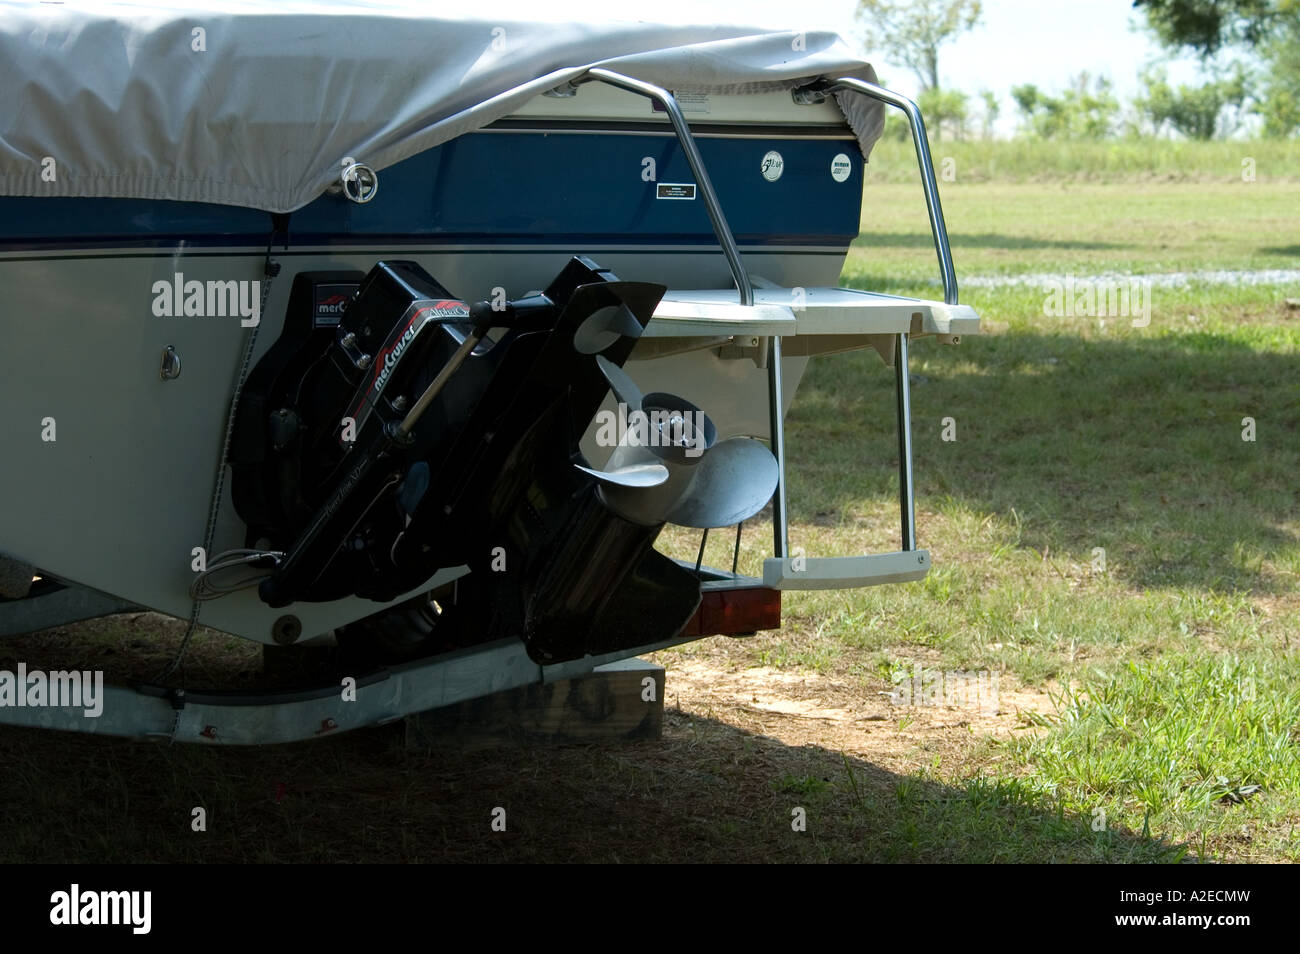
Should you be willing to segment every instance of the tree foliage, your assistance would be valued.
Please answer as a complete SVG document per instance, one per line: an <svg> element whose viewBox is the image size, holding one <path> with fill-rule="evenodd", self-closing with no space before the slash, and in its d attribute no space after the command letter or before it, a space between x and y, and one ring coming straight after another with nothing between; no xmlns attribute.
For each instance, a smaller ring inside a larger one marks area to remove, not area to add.
<svg viewBox="0 0 1300 954"><path fill-rule="evenodd" d="M1191 49L1207 60L1231 50L1249 53L1263 63L1263 69L1252 110L1261 117L1264 136L1287 137L1300 130L1300 0L1135 0L1134 6L1145 13L1149 27L1159 40L1171 49ZM1207 109L1214 90L1203 90L1200 95L1203 109Z"/></svg>
<svg viewBox="0 0 1300 954"><path fill-rule="evenodd" d="M968 119L968 96L959 90L936 88L929 88L921 94L918 101L929 131L935 140L944 139L946 133L949 138L958 139L966 139Z"/></svg>
<svg viewBox="0 0 1300 954"><path fill-rule="evenodd" d="M979 93L984 106L982 121L982 132L983 138L988 139L993 137L996 121L1001 111L1001 105L999 99L993 91L985 89Z"/></svg>
<svg viewBox="0 0 1300 954"><path fill-rule="evenodd" d="M1173 48L1188 47L1207 57L1225 47L1242 44L1258 45L1282 22L1296 15L1300 8L1295 0L1134 0L1134 8L1145 12L1149 25L1158 38L1166 45Z"/></svg>
<svg viewBox="0 0 1300 954"><path fill-rule="evenodd" d="M1143 76L1144 94L1133 103L1140 113L1146 117L1157 134L1168 128L1174 130L1190 139L1203 140L1229 136L1239 127L1250 89L1245 71L1239 67L1227 74L1210 80L1198 86L1185 85L1171 86L1163 69L1149 72Z"/></svg>
<svg viewBox="0 0 1300 954"><path fill-rule="evenodd" d="M1032 83L1012 87L1011 95L1021 113L1024 131L1042 138L1055 139L1100 139L1108 137L1114 129L1120 104L1112 93L1110 81L1103 77L1092 79L1086 71L1074 77L1062 95L1047 94Z"/></svg>
<svg viewBox="0 0 1300 954"><path fill-rule="evenodd" d="M924 90L939 89L938 53L941 46L975 26L982 13L982 0L859 0L855 16L866 24L865 40L888 60L897 59L915 72Z"/></svg>
<svg viewBox="0 0 1300 954"><path fill-rule="evenodd" d="M1295 42L1276 54L1269 77L1264 85L1262 94L1253 111L1260 116L1263 122L1262 131L1267 138L1286 138L1300 131L1300 42Z"/></svg>

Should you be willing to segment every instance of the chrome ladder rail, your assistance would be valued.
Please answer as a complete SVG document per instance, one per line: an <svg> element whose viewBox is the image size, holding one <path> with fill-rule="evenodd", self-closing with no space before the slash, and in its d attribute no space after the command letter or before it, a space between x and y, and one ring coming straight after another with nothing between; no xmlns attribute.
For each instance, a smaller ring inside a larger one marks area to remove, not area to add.
<svg viewBox="0 0 1300 954"><path fill-rule="evenodd" d="M907 118L917 158L944 291L944 303L951 305L959 304L957 282L931 154L923 118L918 106L913 100L872 83L849 77L841 77L828 84L811 87L814 94L830 94L842 91L851 91L899 109ZM897 337L895 360L900 459L900 519L903 551L915 551L916 547L910 384L908 365L908 333L900 333Z"/></svg>

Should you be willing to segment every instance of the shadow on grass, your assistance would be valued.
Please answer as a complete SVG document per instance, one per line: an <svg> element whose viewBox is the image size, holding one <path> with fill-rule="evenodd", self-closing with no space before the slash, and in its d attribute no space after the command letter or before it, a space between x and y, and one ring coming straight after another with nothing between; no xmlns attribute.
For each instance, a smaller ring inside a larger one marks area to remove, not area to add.
<svg viewBox="0 0 1300 954"><path fill-rule="evenodd" d="M1122 243L1061 239L1047 239L1031 236L985 233L949 233L951 247L955 250L963 248L985 248L1015 250L1046 249L1071 250L1118 250L1136 247L1131 243ZM931 235L927 232L896 232L888 233L874 232L867 229L851 244L855 247L876 249L887 248L932 248L934 243Z"/></svg>
<svg viewBox="0 0 1300 954"><path fill-rule="evenodd" d="M924 341L914 348L912 370L920 375L912 391L918 505L933 510L949 499L978 513L998 513L1020 523L1020 545L1088 561L1093 547L1107 548L1113 572L1140 587L1186 586L1271 592L1295 587L1292 580L1265 572L1265 558L1300 560L1300 539L1286 527L1300 512L1300 355L1253 349L1239 339L1204 333L1168 334L1150 338L1088 339L1074 333L1019 332L966 339L955 349ZM815 475L791 480L792 520L811 522L815 512L843 504L848 490L838 476L850 471L857 498L893 499L897 493L892 374L873 356L858 353L812 362L786 426L794 470ZM953 418L956 441L943 441L944 419Z"/></svg>
<svg viewBox="0 0 1300 954"><path fill-rule="evenodd" d="M1049 807L1006 780L955 787L903 776L817 746L792 747L719 721L669 709L663 741L600 745L417 750L405 747L400 725L307 744L259 749L209 749L0 728L4 808L0 862L477 862L1060 861L1177 861L1183 850L1156 839L1125 831L1092 832L1088 819ZM206 809L207 831L191 831L196 807ZM493 810L505 809L506 831L492 830ZM797 808L805 811L806 832L792 830Z"/></svg>

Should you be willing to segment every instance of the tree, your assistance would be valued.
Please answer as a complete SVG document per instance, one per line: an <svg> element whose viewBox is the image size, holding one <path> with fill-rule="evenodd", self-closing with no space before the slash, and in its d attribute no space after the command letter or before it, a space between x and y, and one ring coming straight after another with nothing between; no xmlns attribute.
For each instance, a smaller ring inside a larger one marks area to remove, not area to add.
<svg viewBox="0 0 1300 954"><path fill-rule="evenodd" d="M1035 114L1037 113L1040 99L1044 96L1034 83L1013 86L1010 91L1011 96L1020 111L1023 125L1028 129L1033 126Z"/></svg>
<svg viewBox="0 0 1300 954"><path fill-rule="evenodd" d="M1267 72L1253 111L1263 119L1263 135L1285 139L1300 130L1300 22L1266 46Z"/></svg>
<svg viewBox="0 0 1300 954"><path fill-rule="evenodd" d="M1147 117L1158 135L1166 125L1190 139L1207 140L1220 136L1230 136L1240 125L1245 101L1250 93L1246 72L1239 66L1230 72L1210 80L1199 86L1180 85L1172 88L1163 69L1146 73L1141 77L1147 93L1137 98L1134 104L1138 111Z"/></svg>
<svg viewBox="0 0 1300 954"><path fill-rule="evenodd" d="M1300 0L1135 0L1134 7L1145 12L1149 27L1159 40L1170 49L1192 49L1208 61L1228 50L1248 52L1263 62L1265 69L1253 110L1263 121L1263 132L1266 136L1287 137L1300 130Z"/></svg>
<svg viewBox="0 0 1300 954"><path fill-rule="evenodd" d="M990 90L985 89L981 91L980 95L984 105L984 110L982 124L982 136L986 139L993 138L995 124L1001 110L1001 106L998 97Z"/></svg>
<svg viewBox="0 0 1300 954"><path fill-rule="evenodd" d="M1269 89L1268 95L1255 106L1255 111L1263 120L1263 135L1270 138L1287 138L1300 129L1300 98L1286 88L1278 87Z"/></svg>
<svg viewBox="0 0 1300 954"><path fill-rule="evenodd" d="M961 91L936 88L930 88L921 93L918 102L923 115L929 120L928 124L936 141L943 139L945 129L954 138L960 140L965 138L968 118L967 95Z"/></svg>
<svg viewBox="0 0 1300 954"><path fill-rule="evenodd" d="M897 58L916 73L923 90L939 89L938 52L941 46L975 26L982 14L982 0L859 0L855 18L865 21L867 28L865 38L868 45L879 48L887 59Z"/></svg>
<svg viewBox="0 0 1300 954"><path fill-rule="evenodd" d="M1281 22L1300 13L1300 8L1294 0L1134 0L1134 8L1145 12L1149 25L1163 44L1172 48L1190 47L1208 58L1225 46L1258 44Z"/></svg>
<svg viewBox="0 0 1300 954"><path fill-rule="evenodd" d="M1103 139L1111 134L1120 105L1112 94L1110 81L1103 77L1092 80L1086 71L1072 79L1069 87L1058 97L1046 94L1033 84L1018 85L1011 89L1011 95L1021 113L1025 130L1042 138L1067 139Z"/></svg>

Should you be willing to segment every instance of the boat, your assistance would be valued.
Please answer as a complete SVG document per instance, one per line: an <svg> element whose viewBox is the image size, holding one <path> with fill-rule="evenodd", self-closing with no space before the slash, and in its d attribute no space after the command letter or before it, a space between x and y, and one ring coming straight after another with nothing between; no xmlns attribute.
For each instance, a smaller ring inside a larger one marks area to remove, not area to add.
<svg viewBox="0 0 1300 954"><path fill-rule="evenodd" d="M200 626L275 647L346 641L372 662L343 702L337 684L255 693L185 686L179 658L151 684L111 686L93 719L75 704L0 705L1 723L212 744L259 744L320 737L599 666L704 636L779 628L781 592L920 580L931 568L914 528L908 345L922 335L953 345L979 329L978 316L961 305L923 120L914 102L879 85L873 69L834 34L682 23L615 22L577 6L560 17L496 3L491 14L293 3L201 15L160 6L0 4L0 73L10 94L0 106L0 280L5 316L0 361L0 638L120 612L151 610L188 621L181 655ZM783 419L810 359L870 347L896 370L901 538L894 552L815 557L790 552ZM890 107L902 111L914 140L944 297L933 302L838 287L846 255L859 230L865 165ZM654 548L664 526L736 530L770 506L773 542L760 578L668 558Z"/></svg>

